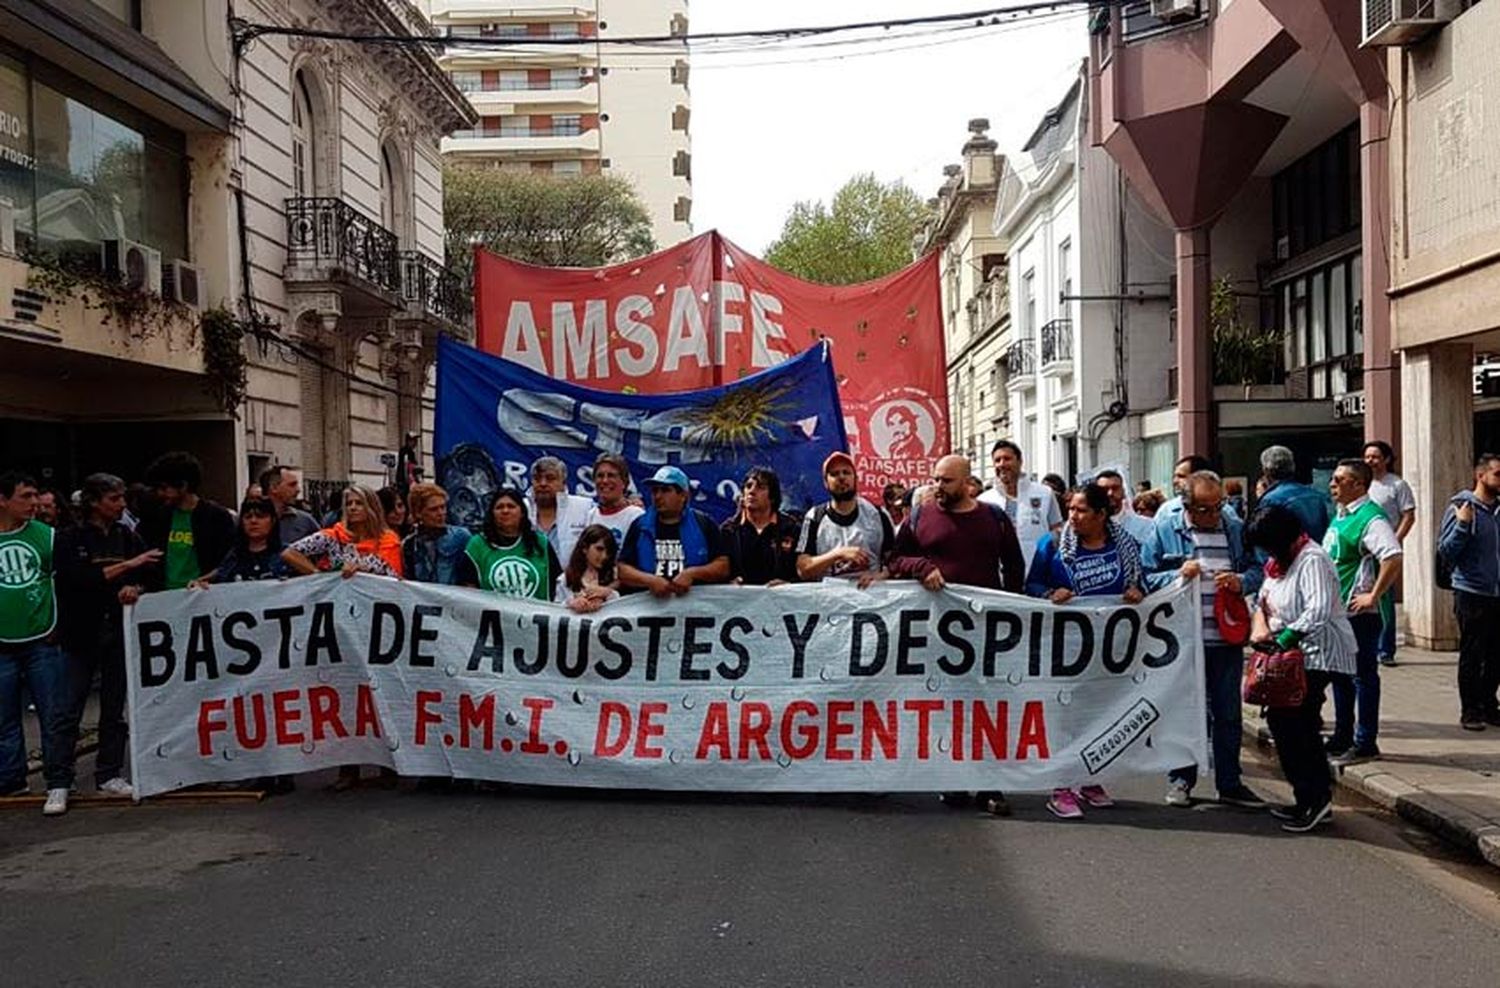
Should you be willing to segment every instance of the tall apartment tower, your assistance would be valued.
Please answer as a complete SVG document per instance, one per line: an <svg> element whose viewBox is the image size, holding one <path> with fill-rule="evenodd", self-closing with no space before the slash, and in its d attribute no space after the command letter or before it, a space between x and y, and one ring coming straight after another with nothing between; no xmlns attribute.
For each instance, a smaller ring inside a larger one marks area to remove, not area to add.
<svg viewBox="0 0 1500 988"><path fill-rule="evenodd" d="M688 21L688 0L422 0L435 28L452 38L514 39L514 44L483 48L449 47L441 62L481 116L474 130L456 132L443 141L443 153L451 160L563 174L607 173L629 178L649 211L658 247L667 247L691 236L690 104L687 43ZM666 38L650 45L609 45L611 38ZM577 45L527 44L527 40L577 38Z"/></svg>

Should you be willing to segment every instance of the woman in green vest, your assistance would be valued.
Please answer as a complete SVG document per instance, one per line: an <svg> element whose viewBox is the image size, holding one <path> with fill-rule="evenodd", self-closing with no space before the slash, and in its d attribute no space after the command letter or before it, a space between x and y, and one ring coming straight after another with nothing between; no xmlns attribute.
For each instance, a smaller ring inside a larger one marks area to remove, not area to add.
<svg viewBox="0 0 1500 988"><path fill-rule="evenodd" d="M549 601L555 600L562 568L555 551L543 534L536 531L531 523L522 491L513 487L504 487L491 494L485 515L483 532L471 537L459 562L456 583L504 595Z"/></svg>

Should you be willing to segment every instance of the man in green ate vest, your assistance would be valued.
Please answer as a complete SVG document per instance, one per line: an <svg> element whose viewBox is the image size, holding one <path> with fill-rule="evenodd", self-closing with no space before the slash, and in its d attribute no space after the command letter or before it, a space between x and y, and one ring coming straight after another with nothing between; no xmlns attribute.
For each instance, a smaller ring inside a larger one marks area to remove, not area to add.
<svg viewBox="0 0 1500 988"><path fill-rule="evenodd" d="M1357 672L1352 683L1344 676L1334 681L1335 729L1326 745L1335 765L1350 765L1380 757L1377 743L1380 695L1378 656L1382 625L1378 602L1400 577L1403 550L1383 509L1368 496L1373 472L1362 459L1341 459L1329 485L1337 510L1322 543L1334 564L1357 643Z"/></svg>
<svg viewBox="0 0 1500 988"><path fill-rule="evenodd" d="M68 792L73 783L74 757L68 735L69 707L66 659L56 640L57 613L54 556L54 529L33 519L37 496L35 480L16 472L0 473L0 797L28 793L21 693L23 683L33 699L40 723L45 782L49 794L43 810L49 816L66 811Z"/></svg>

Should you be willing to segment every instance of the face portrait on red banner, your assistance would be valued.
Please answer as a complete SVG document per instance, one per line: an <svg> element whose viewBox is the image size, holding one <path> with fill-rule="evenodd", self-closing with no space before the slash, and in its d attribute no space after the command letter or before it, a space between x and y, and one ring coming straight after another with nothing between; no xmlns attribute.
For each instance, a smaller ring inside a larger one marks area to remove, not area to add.
<svg viewBox="0 0 1500 988"><path fill-rule="evenodd" d="M783 273L711 232L645 258L597 270L541 268L476 250L476 311L478 348L559 379L602 390L654 394L701 389L731 382L777 364L825 338L831 341L846 429L865 495L876 498L890 480L909 485L929 478L933 461L948 450L946 379L936 254L884 278L852 286L819 286Z"/></svg>

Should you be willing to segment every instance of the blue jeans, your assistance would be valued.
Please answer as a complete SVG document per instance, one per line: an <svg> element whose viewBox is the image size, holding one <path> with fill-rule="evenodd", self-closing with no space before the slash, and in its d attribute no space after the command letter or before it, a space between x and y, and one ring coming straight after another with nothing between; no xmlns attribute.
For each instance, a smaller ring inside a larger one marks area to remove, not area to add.
<svg viewBox="0 0 1500 988"><path fill-rule="evenodd" d="M14 791L27 784L26 749L23 727L22 683L26 686L36 706L40 724L45 783L48 789L72 787L74 773L74 755L69 729L71 708L64 652L58 647L41 640L17 645L0 645L0 792Z"/></svg>
<svg viewBox="0 0 1500 988"><path fill-rule="evenodd" d="M1214 765L1215 785L1220 794L1242 785L1240 750L1242 738L1242 706L1241 693L1244 657L1242 649L1235 646L1209 644L1205 646L1205 676L1209 735ZM1169 774L1169 780L1185 782L1190 788L1197 783L1198 767L1194 765L1174 770Z"/></svg>
<svg viewBox="0 0 1500 988"><path fill-rule="evenodd" d="M1380 600L1380 613L1382 621L1382 628L1376 654L1381 657L1394 658L1397 646L1396 636L1395 593L1394 588L1388 590Z"/></svg>
<svg viewBox="0 0 1500 988"><path fill-rule="evenodd" d="M1341 748L1351 744L1362 751L1375 750L1378 737L1380 694L1378 651L1382 630L1382 619L1378 612L1351 615L1349 620L1357 641L1357 668L1355 677L1335 677L1332 682L1335 716L1332 747Z"/></svg>

